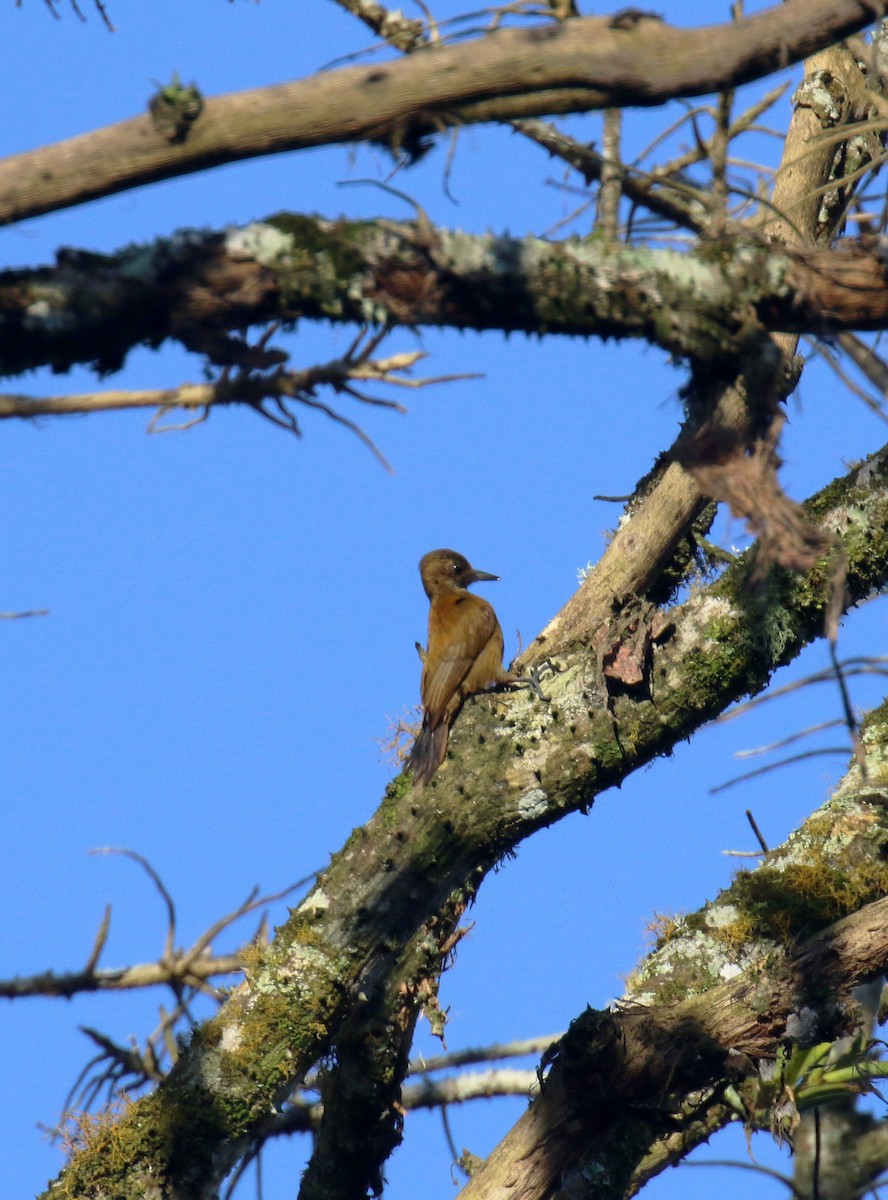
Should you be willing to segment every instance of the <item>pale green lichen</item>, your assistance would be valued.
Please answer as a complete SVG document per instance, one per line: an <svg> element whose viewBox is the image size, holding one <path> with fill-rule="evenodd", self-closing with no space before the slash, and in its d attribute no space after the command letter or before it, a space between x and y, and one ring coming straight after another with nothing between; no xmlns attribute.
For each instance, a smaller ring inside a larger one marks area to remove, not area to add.
<svg viewBox="0 0 888 1200"><path fill-rule="evenodd" d="M535 788L522 795L518 802L518 812L522 819L529 820L534 820L544 815L548 808L549 803L547 793L540 788Z"/></svg>
<svg viewBox="0 0 888 1200"><path fill-rule="evenodd" d="M330 907L330 899L322 887L317 887L312 892L300 905L300 912L307 917L320 915L324 911Z"/></svg>
<svg viewBox="0 0 888 1200"><path fill-rule="evenodd" d="M290 260L294 252L295 246L293 237L272 225L262 222L255 222L243 227L232 227L226 231L224 244L226 252L233 258L250 258L264 266L277 267Z"/></svg>
<svg viewBox="0 0 888 1200"><path fill-rule="evenodd" d="M845 90L840 80L828 70L819 69L810 73L796 91L792 99L796 107L810 108L825 127L836 125L841 121L847 102Z"/></svg>
<svg viewBox="0 0 888 1200"><path fill-rule="evenodd" d="M29 331L41 331L46 334L58 334L77 328L79 316L65 307L66 302L61 295L48 292L29 304L22 317L22 327Z"/></svg>

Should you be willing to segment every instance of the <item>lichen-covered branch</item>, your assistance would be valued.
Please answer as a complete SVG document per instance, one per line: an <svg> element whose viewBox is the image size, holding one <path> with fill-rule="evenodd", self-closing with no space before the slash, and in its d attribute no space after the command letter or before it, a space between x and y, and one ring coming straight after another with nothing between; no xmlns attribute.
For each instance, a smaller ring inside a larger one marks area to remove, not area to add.
<svg viewBox="0 0 888 1200"><path fill-rule="evenodd" d="M461 1194L462 1200L545 1200L564 1191L575 1197L623 1196L645 1162L645 1179L688 1152L681 1130L686 1122L708 1132L741 1115L724 1101L727 1086L742 1097L750 1123L768 1125L779 1116L760 1107L764 1098L782 1102L783 1121L804 1104L804 1090L779 1095L779 1079L763 1089L778 1049L789 1044L812 1045L854 1032L861 1018L852 992L859 984L884 973L888 960L888 879L888 760L885 753L888 703L869 716L862 738L867 751L867 781L855 765L832 797L754 871L741 873L714 903L663 928L658 949L645 961L612 1013L585 1012L543 1060L554 1065L535 1103L511 1130ZM649 1163L651 1149L672 1127L676 1129L672 1151Z"/></svg>
<svg viewBox="0 0 888 1200"><path fill-rule="evenodd" d="M0 225L153 182L246 158L326 144L385 138L394 145L450 126L633 105L656 105L676 96L700 95L764 76L865 27L882 15L877 0L792 0L746 19L698 29L675 28L642 12L629 21L592 17L522 29L502 29L469 43L430 46L397 61L322 73L300 81L206 100L184 134L156 124L148 114L44 148L9 157L0 162Z"/></svg>
<svg viewBox="0 0 888 1200"><path fill-rule="evenodd" d="M772 671L822 631L828 563L799 578L775 571L765 589L748 591L749 564L743 559L719 581L670 615L671 623L651 645L647 698L607 694L594 659L583 646L561 658L559 673L547 681L548 705L526 695L470 701L452 733L449 763L422 792L405 775L392 782L379 812L335 856L309 896L278 931L271 946L246 957L247 979L214 1019L201 1026L164 1083L120 1118L111 1130L98 1129L47 1194L134 1197L149 1177L168 1200L207 1198L249 1144L266 1130L276 1106L329 1047L354 1006L386 983L413 938L432 927L446 899L480 877L526 836L591 803L595 795L675 745L736 698L764 687ZM884 451L820 494L809 505L812 515L842 539L849 565L847 603L853 604L888 580L888 451Z"/></svg>
<svg viewBox="0 0 888 1200"><path fill-rule="evenodd" d="M353 222L283 214L220 235L187 230L149 245L130 247L110 256L67 251L57 267L0 272L0 374L10 376L45 365L59 372L85 362L106 373L118 368L131 348L174 338L190 349L229 362L226 334L250 324L304 318L364 324L447 327L644 339L720 373L740 363L768 330L834 331L888 327L885 247L879 238L843 245L842 249L791 254L762 243L738 241L687 253L577 240L551 242L535 237L479 236L433 227L426 222ZM4 399L1 416L34 415L13 396Z"/></svg>
<svg viewBox="0 0 888 1200"><path fill-rule="evenodd" d="M457 925L474 891L469 883L443 903L435 917L417 931L373 990L364 989L361 1004L355 1005L339 1029L318 1078L323 1106L309 1162L301 1182L298 1200L361 1200L369 1194L378 1195L382 1190L384 1164L402 1139L403 1111L400 1088L409 1069L409 1054L417 1019L424 1010L433 1028L443 1035L444 1017L436 1005L439 978L462 934Z"/></svg>
<svg viewBox="0 0 888 1200"><path fill-rule="evenodd" d="M394 47L405 52L410 52L427 43L428 39L422 18L406 18L400 10L391 11L374 0L334 0L342 7L354 15L377 35Z"/></svg>

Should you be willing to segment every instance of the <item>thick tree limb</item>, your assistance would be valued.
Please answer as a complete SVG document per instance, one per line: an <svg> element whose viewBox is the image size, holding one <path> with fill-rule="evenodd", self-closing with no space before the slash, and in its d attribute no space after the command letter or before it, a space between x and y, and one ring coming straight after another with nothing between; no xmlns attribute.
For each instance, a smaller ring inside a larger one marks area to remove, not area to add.
<svg viewBox="0 0 888 1200"><path fill-rule="evenodd" d="M580 1015L565 1038L544 1057L555 1066L532 1109L515 1124L462 1194L465 1200L494 1200L498 1197L544 1200L564 1189L579 1200L598 1195L593 1181L609 1179L611 1194L621 1195L631 1174L633 1188L684 1155L692 1143L738 1115L724 1103L724 1087L756 1073L782 1043L830 1041L855 1029L861 1014L851 991L888 965L888 911L885 849L888 844L888 759L885 754L888 701L868 716L863 732L868 780L855 763L828 801L752 872L740 871L733 884L698 912L675 919L661 935L659 946L633 975L615 1012ZM755 1114L755 1088L749 1088L750 1121L770 1124L773 1113ZM663 1137L674 1120L694 1113L686 1131Z"/></svg>
<svg viewBox="0 0 888 1200"><path fill-rule="evenodd" d="M171 239L126 249L111 257L67 250L59 267L0 272L0 374L13 375L45 365L62 372L76 363L90 363L103 372L116 370L132 347L174 338L190 349L226 359L225 333L261 322L309 318L348 322L646 339L673 354L724 372L740 361L764 330L827 332L888 329L888 242L872 237L844 243L839 250L788 251L760 243L727 243L717 258L709 251L683 253L590 242L466 234L410 222L339 222L282 214L221 235L182 230ZM0 399L0 417L35 415L30 405L10 396Z"/></svg>
<svg viewBox="0 0 888 1200"><path fill-rule="evenodd" d="M582 1014L547 1059L554 1064L539 1096L461 1193L462 1200L546 1200L565 1191L579 1198L600 1194L589 1181L607 1179L609 1195L621 1195L647 1146L684 1111L696 1093L698 1122L705 1123L710 1100L723 1122L732 1115L722 1102L723 1087L751 1075L785 1042L816 1043L846 1035L857 1029L861 1014L851 992L859 985L885 972L888 961L888 899L878 898L887 885L883 851L888 841L888 775L884 753L884 728L888 706L882 705L870 724L873 773L882 784L862 786L856 767L833 798L755 872L745 873L710 907L678 922L676 932L648 961L616 1012ZM850 909L850 914L810 935L830 915ZM680 990L688 997L678 1003L659 1000Z"/></svg>
<svg viewBox="0 0 888 1200"><path fill-rule="evenodd" d="M246 158L326 144L385 138L395 142L455 125L636 105L658 105L671 98L704 94L760 78L863 28L883 14L877 0L793 0L743 20L699 29L678 29L643 14L632 22L592 17L526 29L505 29L464 44L428 47L397 61L324 73L300 81L207 100L185 135L169 140L148 114L0 162L0 225L142 185Z"/></svg>
<svg viewBox="0 0 888 1200"><path fill-rule="evenodd" d="M378 814L335 857L308 898L278 930L272 946L247 963L249 976L217 1016L201 1027L165 1082L113 1125L114 1153L107 1154L102 1130L73 1160L48 1195L74 1194L130 1197L140 1189L148 1173L169 1200L206 1198L250 1142L264 1132L275 1108L329 1045L349 1012L384 981L417 931L431 928L444 901L478 879L525 836L590 803L597 793L670 748L743 693L761 690L775 666L787 661L822 629L825 566L798 581L778 573L761 596L746 592L746 562L731 568L722 580L673 613L674 633L652 651L648 699L613 696L609 704L595 699L597 668L584 652L568 657L547 687L552 699L546 708L524 694L506 699L506 717L491 712L488 699L468 703L451 738L451 761L422 792L403 777L393 782ZM810 508L819 521L839 530L849 558L849 604L885 584L888 567L888 454L887 450L817 497Z"/></svg>

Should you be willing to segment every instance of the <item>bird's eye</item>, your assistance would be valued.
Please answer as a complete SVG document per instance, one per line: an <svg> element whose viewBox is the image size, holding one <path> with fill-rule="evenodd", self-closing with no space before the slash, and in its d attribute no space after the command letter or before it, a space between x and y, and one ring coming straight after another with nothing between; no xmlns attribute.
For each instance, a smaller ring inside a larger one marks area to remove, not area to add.
<svg viewBox="0 0 888 1200"><path fill-rule="evenodd" d="M458 573L460 570L460 564L454 560L452 563L452 568L454 573Z"/></svg>

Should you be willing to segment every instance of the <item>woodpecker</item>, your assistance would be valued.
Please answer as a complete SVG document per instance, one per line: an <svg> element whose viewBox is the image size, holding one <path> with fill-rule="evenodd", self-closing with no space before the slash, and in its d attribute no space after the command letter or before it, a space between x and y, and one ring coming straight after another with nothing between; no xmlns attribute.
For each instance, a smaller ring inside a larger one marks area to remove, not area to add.
<svg viewBox="0 0 888 1200"><path fill-rule="evenodd" d="M415 782L422 785L430 780L444 759L450 727L466 698L495 685L512 685L522 681L503 668L503 634L492 606L483 598L466 590L472 583L498 580L499 576L474 569L465 557L450 549L438 549L424 555L419 565L423 585L430 602L427 650L424 655L421 688L423 715L422 727L409 756Z"/></svg>

